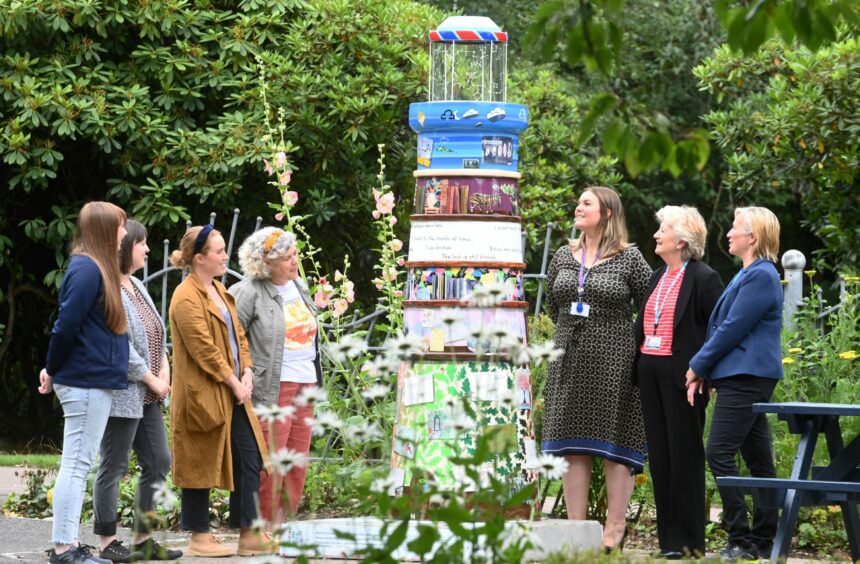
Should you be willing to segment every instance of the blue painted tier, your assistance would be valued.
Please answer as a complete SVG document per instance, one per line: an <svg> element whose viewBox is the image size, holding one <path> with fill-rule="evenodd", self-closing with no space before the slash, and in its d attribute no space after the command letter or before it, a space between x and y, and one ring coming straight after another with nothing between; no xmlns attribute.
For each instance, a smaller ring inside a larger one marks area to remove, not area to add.
<svg viewBox="0 0 860 564"><path fill-rule="evenodd" d="M516 171L518 167L518 136L528 126L528 108L522 105L492 102L442 101L410 104L409 122L412 129L419 133L417 161L418 170L431 169L483 169Z"/></svg>

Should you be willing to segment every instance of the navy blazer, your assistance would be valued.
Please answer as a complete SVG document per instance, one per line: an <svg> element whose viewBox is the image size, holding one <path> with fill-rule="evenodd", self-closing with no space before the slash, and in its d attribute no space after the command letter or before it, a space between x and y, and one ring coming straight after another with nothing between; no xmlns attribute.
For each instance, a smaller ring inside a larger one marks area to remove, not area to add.
<svg viewBox="0 0 860 564"><path fill-rule="evenodd" d="M738 375L749 375L780 380L783 376L781 341L783 290L775 264L765 259L757 259L746 269L741 271L739 278L729 285L720 297L710 318L705 344L690 362L690 366L699 377L715 380Z"/></svg>
<svg viewBox="0 0 860 564"><path fill-rule="evenodd" d="M701 347L706 337L709 318L723 290L723 286L718 273L701 261L690 259L680 287L674 313L672 344L672 354L669 358L671 366L670 376L679 390L686 391L686 374L690 360ZM647 302L668 267L664 266L656 270L652 276L647 294L640 305L634 328L634 337L636 345L636 360L633 367L633 384L638 386L638 362L641 355L640 348L645 339L644 312Z"/></svg>

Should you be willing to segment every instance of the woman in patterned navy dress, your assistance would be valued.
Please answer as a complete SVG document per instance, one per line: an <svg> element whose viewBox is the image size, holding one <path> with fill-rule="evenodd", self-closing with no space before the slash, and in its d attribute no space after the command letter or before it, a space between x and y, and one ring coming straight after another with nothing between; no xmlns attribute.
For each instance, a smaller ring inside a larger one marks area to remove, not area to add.
<svg viewBox="0 0 860 564"><path fill-rule="evenodd" d="M630 380L635 352L632 303L640 303L647 289L652 270L637 249L628 244L623 208L618 195L608 187L591 187L584 191L575 212L575 225L581 233L580 237L557 251L549 268L547 286L550 314L556 325L555 344L565 352L560 359L550 364L545 393L545 407L542 452L566 457L570 467L562 479L569 519L586 519L592 457L603 458L608 503L603 543L607 549L621 547L626 530L626 513L634 485L633 474L642 473L646 448L639 394Z"/></svg>

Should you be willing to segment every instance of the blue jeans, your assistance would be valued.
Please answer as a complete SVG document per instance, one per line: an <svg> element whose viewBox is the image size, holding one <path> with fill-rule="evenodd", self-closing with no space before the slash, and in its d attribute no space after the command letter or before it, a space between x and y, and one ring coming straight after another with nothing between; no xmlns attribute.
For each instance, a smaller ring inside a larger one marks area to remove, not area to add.
<svg viewBox="0 0 860 564"><path fill-rule="evenodd" d="M52 542L56 544L75 544L79 538L80 517L88 474L94 463L109 416L113 394L113 390L55 385L54 389L63 409L65 420L63 446L60 468L54 487Z"/></svg>

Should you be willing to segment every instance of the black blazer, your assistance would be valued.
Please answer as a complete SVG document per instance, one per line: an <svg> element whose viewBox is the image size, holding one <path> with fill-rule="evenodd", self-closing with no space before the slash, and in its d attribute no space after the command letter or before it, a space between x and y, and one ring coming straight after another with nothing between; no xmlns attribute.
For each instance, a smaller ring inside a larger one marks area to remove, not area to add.
<svg viewBox="0 0 860 564"><path fill-rule="evenodd" d="M671 364L671 376L676 385L686 390L686 374L691 359L703 345L706 337L709 318L723 290L724 286L717 272L702 262L690 259L680 288L674 316ZM653 272L646 295L640 306L634 328L634 335L636 346L636 358L633 366L632 381L634 385L638 385L637 370L641 346L644 341L644 311L649 298L654 291L667 267L665 265Z"/></svg>

